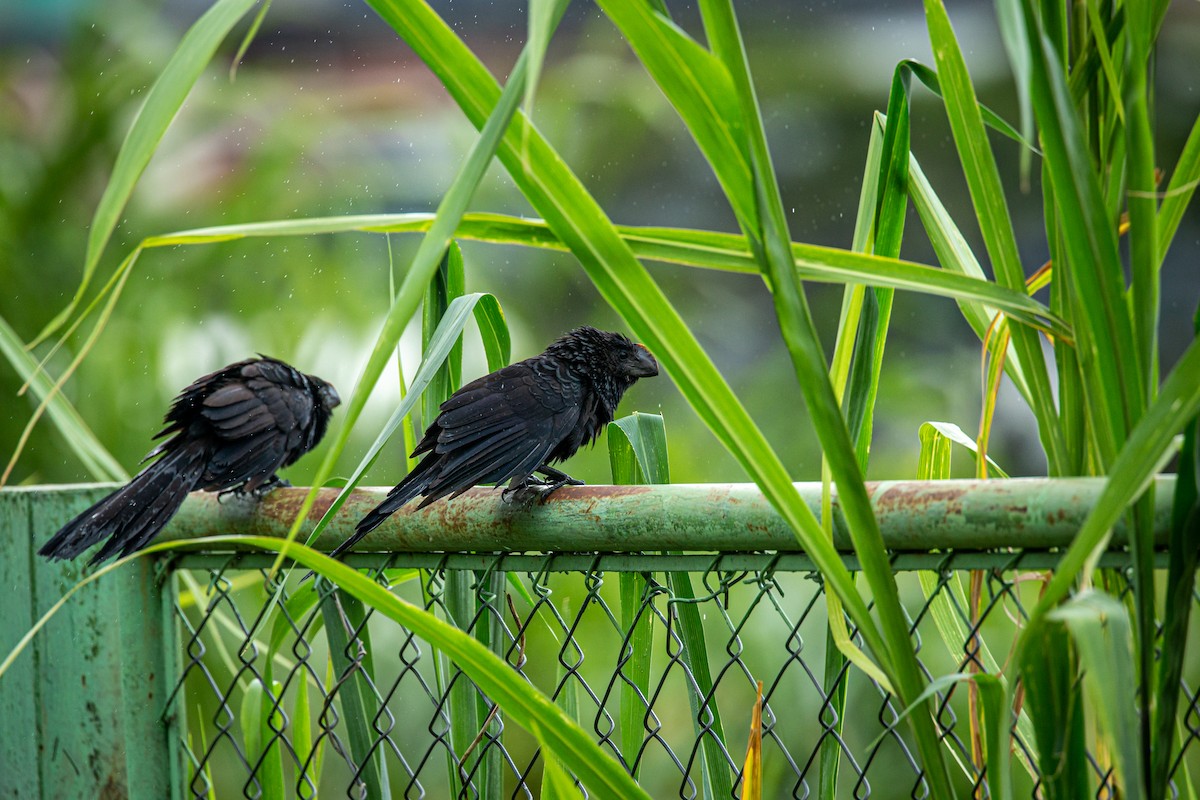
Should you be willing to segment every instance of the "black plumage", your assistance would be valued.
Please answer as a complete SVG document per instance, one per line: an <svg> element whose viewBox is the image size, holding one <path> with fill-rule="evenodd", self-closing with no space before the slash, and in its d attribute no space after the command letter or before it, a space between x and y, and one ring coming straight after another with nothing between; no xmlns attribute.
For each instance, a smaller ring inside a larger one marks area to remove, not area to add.
<svg viewBox="0 0 1200 800"><path fill-rule="evenodd" d="M334 551L333 556L345 551L408 501L422 494L421 508L445 496L455 497L475 485L510 482L510 490L537 489L543 498L567 483L581 483L549 465L570 458L581 446L591 443L611 420L623 395L638 378L658 375L658 364L646 348L617 333L605 332L587 326L574 329L551 344L543 353L508 366L465 385L440 406L441 413L428 428L412 455L425 457L389 494L385 500L358 523L355 533ZM534 472L547 476L549 483L533 479Z"/></svg>
<svg viewBox="0 0 1200 800"><path fill-rule="evenodd" d="M108 541L89 561L93 565L116 555L125 556L145 546L164 527L192 490L262 492L281 482L275 471L291 464L319 442L340 399L333 385L273 358L262 357L238 362L196 380L177 396L165 418L166 427L153 438L171 436L148 454L144 461L159 457L125 485L84 511L55 534L38 552L49 559L71 559L107 537Z"/></svg>

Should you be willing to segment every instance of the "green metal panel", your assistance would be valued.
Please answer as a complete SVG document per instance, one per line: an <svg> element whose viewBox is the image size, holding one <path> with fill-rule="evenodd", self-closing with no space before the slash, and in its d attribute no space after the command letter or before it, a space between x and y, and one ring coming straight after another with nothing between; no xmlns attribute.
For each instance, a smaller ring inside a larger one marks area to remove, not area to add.
<svg viewBox="0 0 1200 800"><path fill-rule="evenodd" d="M125 566L81 590L54 616L0 682L0 707L4 712L4 764L0 771L0 796L62 800L85 798L127 798L160 800L171 797L168 727L162 717L174 676L167 671L163 648L169 631L163 624L163 599L149 561ZM1 542L5 549L3 585L9 590L0 641L6 651L85 574L81 562L51 563L35 555L36 548L64 523L104 493L102 488L70 491L6 490L0 493Z"/></svg>
<svg viewBox="0 0 1200 800"><path fill-rule="evenodd" d="M0 682L0 798L41 798L41 786L38 755L38 740L35 734L37 701L35 676L38 670L36 654L28 653L12 665ZM36 621L33 606L29 571L33 555L30 539L30 495L0 492L0 582L0 653L8 653Z"/></svg>
<svg viewBox="0 0 1200 800"><path fill-rule="evenodd" d="M147 800L180 797L184 783L181 774L172 762L172 745L180 728L167 702L179 672L176 661L178 653L174 616L171 612L173 592L165 592L152 559L142 558L104 579L114 581L119 612L122 707L122 731L129 796Z"/></svg>

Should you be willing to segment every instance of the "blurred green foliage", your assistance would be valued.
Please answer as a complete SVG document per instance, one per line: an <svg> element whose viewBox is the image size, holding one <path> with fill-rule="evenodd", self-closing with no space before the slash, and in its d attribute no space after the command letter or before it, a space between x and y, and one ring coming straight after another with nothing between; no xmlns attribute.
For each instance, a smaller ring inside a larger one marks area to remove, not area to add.
<svg viewBox="0 0 1200 800"><path fill-rule="evenodd" d="M183 108L144 177L100 267L105 276L142 236L204 225L334 214L433 209L475 133L417 59L364 9L307 11L281 3L272 9L233 81L226 71L243 30L239 28ZM171 397L197 375L255 352L273 354L332 380L347 394L386 308L390 247L383 236L359 235L246 241L149 253L137 264L113 319L65 390L100 438L130 468L145 452ZM9 42L0 52L0 314L28 341L66 304L79 280L88 222L140 99L196 12L188 7L124 0L102 6L80 5L70 23L29 41ZM847 246L872 111L881 105L895 58L928 50L917 8L854 12L766 4L745 10L748 40L794 239ZM552 43L534 118L618 222L735 229L733 218L697 149L611 24L590 7L573 11ZM798 396L767 297L756 278L660 266L654 272L798 480L818 477L819 453L801 406L778 398ZM950 302L899 294L880 396L871 466L875 478L912 473L920 421L951 419L973 431L979 404L977 345ZM467 290L494 292L504 304L514 335L514 359L532 354L565 329L581 323L621 327L569 256L467 243ZM663 412L671 421L678 481L745 480L741 471L665 380L638 386L624 408ZM941 106L919 91L914 98L913 146L948 205L966 196L951 159L936 158L948 135ZM1014 107L988 8L963 10L983 99L1003 114ZM1015 475L1043 470L1025 409L1003 398L992 453ZM13 482L61 482L89 478L43 424L16 468ZM496 73L506 74L524 31L523 10L515 9L513 22L480 22L468 9L451 9ZM0 449L10 454L32 408L8 366L0 376ZM502 170L494 168L472 204L477 210L530 213ZM348 456L357 460L399 397L393 383L375 396ZM841 289L820 286L810 289L818 328L832 342ZM579 455L571 470L593 483L607 480L599 450ZM405 467L399 451L386 453L367 481L387 484ZM415 249L415 238L391 237L390 259L401 270ZM1017 147L999 147L1002 171L1017 192ZM1043 239L1034 203L1017 223L1034 243ZM906 237L906 257L930 261L921 236ZM414 329L404 345L407 374L414 368L420 337ZM483 354L468 344L465 376L483 372ZM79 335L50 364L56 375L68 362ZM1193 24L1163 38L1185 47ZM314 465L303 461L289 472L301 484ZM863 53L853 65L839 57L852 44Z"/></svg>

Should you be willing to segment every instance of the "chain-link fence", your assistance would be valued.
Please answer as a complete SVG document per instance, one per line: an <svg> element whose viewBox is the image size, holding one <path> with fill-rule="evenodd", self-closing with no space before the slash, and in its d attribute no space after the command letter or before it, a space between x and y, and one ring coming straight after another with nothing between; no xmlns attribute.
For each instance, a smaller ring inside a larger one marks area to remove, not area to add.
<svg viewBox="0 0 1200 800"><path fill-rule="evenodd" d="M860 670L848 667L829 637L821 578L799 554L653 555L399 555L350 559L399 596L466 629L567 711L656 798L706 796L706 771L724 770L737 794L758 681L762 681L764 797L921 798L927 794L901 708ZM176 709L187 717L185 750L191 765L185 792L190 797L365 797L371 779L389 787L393 797L541 797L544 758L531 734L513 724L452 664L411 632L323 584L292 579L268 586L263 556L186 555L175 562L182 668L176 688ZM921 665L928 676L1002 671L1013 639L1054 557L1031 552L1007 554L905 554L894 558ZM953 760L960 796L987 796L971 684L960 680L939 691L935 717ZM1029 724L1023 714L1017 718L1015 742L1020 796L1039 796ZM1186 672L1182 750L1174 768L1180 781L1200 728L1193 668ZM1103 753L1092 755L1098 797L1115 797ZM1119 594L1126 578L1121 556L1113 554L1102 577Z"/></svg>

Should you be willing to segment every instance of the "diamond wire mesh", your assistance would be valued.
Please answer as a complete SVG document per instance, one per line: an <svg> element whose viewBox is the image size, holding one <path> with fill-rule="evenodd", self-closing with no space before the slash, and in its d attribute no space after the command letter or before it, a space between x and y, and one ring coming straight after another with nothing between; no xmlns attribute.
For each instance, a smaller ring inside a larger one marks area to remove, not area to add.
<svg viewBox="0 0 1200 800"><path fill-rule="evenodd" d="M633 571L633 594L621 595L610 557L598 556L577 572L558 572L551 558L525 557L523 569L501 573L499 555L475 570L453 569L446 559L424 571L403 567L403 554L379 558L368 574L401 597L460 624L567 711L655 797L705 797L705 758L721 761L738 793L756 681L763 681L764 797L817 797L823 770L836 770L838 798L921 798L928 795L900 709L883 689L844 661L829 642L819 574L780 568L778 558L764 554L727 569L719 556L702 572ZM282 586L264 584L267 572L250 557L209 560L209 569L185 572L176 607L183 658L175 695L189 731L182 747L190 766L186 797L367 797L367 773L374 769L396 798L540 797L544 759L531 735L507 721L469 679L413 633L346 597L292 579ZM1020 569L1021 555L996 568L968 571L952 568L950 557L930 554L924 572L898 573L921 667L929 678L954 673L997 672L1043 574ZM977 765L980 733L973 727L969 684L956 681L937 693L935 719L954 763L960 796L988 797L986 781ZM1016 725L1017 788L1025 797L1040 795L1027 719ZM1182 770L1200 733L1200 696L1185 682L1181 724L1183 747L1173 768ZM1107 768L1099 757L1090 757L1098 799L1116 796ZM704 633L705 663L696 661L695 619ZM635 640L632 621L650 627L649 639ZM257 640L250 633L264 616L268 620ZM622 597L637 597L632 608L621 609Z"/></svg>

